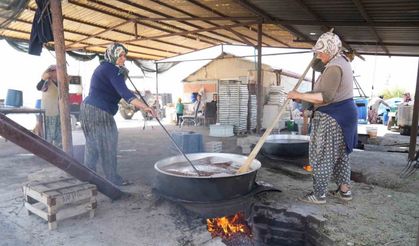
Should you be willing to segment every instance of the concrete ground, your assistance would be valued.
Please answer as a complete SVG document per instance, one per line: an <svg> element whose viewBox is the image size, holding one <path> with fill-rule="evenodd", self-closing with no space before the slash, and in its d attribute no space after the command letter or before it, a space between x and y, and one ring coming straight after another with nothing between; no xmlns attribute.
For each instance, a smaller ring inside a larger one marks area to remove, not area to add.
<svg viewBox="0 0 419 246"><path fill-rule="evenodd" d="M154 123L148 121L145 130L142 129L142 121L138 119L127 121L117 118L120 129L118 153L119 173L135 183L122 189L131 195L113 202L102 194L98 194L98 204L95 217L81 216L59 222L57 231L49 231L45 222L33 215L29 217L23 204L22 184L31 180L63 175L59 169L15 145L0 138L0 245L169 245L223 245L219 238L211 239L203 219L186 211L182 208L155 195L152 190L155 173L152 165L160 159L178 154L162 130ZM280 164L259 155L258 158L264 166L258 171L258 180L267 182L282 190L282 193L264 193L257 198L273 207L284 208L304 214L312 214L326 219L324 232L339 245L415 245L418 230L419 208L419 173L405 180L399 179L398 174L406 163L407 154L378 151L356 151L351 156L351 162L357 181L353 183L354 200L348 203L344 203L329 197L326 205L312 205L299 202L297 198L312 188L309 174L297 176L286 174L273 165ZM208 136L208 127L187 127L180 129L172 125L167 127L170 132L179 131L194 131L203 134L205 142L215 140L223 142L223 152L232 153L241 153L241 149L236 146L237 137L215 138ZM379 138L384 139L393 138L382 133ZM80 138L80 132L74 134ZM331 183L330 188L336 188Z"/></svg>

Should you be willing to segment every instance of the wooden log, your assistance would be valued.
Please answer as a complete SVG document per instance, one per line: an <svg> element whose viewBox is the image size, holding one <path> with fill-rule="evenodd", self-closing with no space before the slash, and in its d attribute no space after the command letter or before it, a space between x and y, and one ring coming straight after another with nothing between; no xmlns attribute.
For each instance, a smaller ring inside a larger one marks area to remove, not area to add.
<svg viewBox="0 0 419 246"><path fill-rule="evenodd" d="M50 5L52 17L52 25L54 40L54 45L56 56L57 74L59 90L59 103L60 113L61 129L63 149L66 153L72 156L73 152L72 147L71 122L70 117L70 112L68 103L69 101L69 90L68 77L66 68L65 45L63 25L63 21L61 1L57 0L50 1Z"/></svg>

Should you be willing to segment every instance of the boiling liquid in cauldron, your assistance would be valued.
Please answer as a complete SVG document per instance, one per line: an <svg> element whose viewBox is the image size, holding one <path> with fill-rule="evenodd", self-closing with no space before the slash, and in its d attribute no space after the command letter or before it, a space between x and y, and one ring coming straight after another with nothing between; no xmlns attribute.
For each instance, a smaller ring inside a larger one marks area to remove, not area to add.
<svg viewBox="0 0 419 246"><path fill-rule="evenodd" d="M206 157L206 158L195 160L191 160L197 170L199 171L200 175L198 175L189 162L179 162L168 165L161 168L163 171L178 175L189 176L219 177L230 176L235 175L237 171L242 164L243 163L234 162L227 159L215 157Z"/></svg>

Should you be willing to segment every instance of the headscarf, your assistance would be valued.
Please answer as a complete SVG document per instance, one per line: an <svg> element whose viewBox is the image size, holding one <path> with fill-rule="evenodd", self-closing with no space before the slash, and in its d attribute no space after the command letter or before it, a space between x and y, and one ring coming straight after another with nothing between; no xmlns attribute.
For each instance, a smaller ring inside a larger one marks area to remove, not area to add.
<svg viewBox="0 0 419 246"><path fill-rule="evenodd" d="M321 52L327 54L331 57L335 56L336 55L341 51L342 47L342 43L340 39L337 35L332 32L328 32L324 33L320 36L315 45L312 49L315 52Z"/></svg>
<svg viewBox="0 0 419 246"><path fill-rule="evenodd" d="M57 66L55 65L50 65L47 69L46 71L57 71Z"/></svg>
<svg viewBox="0 0 419 246"><path fill-rule="evenodd" d="M123 46L122 44L118 43L113 43L108 46L104 54L104 60L115 65L116 62L122 52L128 53L128 49Z"/></svg>

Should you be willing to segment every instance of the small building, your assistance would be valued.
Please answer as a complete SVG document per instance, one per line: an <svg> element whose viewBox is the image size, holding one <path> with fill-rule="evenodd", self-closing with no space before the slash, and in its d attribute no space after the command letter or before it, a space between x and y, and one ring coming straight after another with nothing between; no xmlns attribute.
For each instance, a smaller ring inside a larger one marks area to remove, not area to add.
<svg viewBox="0 0 419 246"><path fill-rule="evenodd" d="M205 101L212 101L212 94L218 94L219 83L223 81L237 81L243 84L249 84L249 93L252 95L256 94L255 89L257 78L257 74L256 63L249 60L232 55L224 52L219 56L182 80L183 84L183 98L185 102L190 101L192 93L200 93ZM264 92L265 96L270 86L283 86L285 91L287 92L293 88L299 79L299 74L281 69L275 69L268 65L262 63L262 77ZM305 79L298 90L303 91L311 90L311 82L309 79Z"/></svg>
<svg viewBox="0 0 419 246"><path fill-rule="evenodd" d="M226 53L222 54L193 73L183 79L183 101L187 103L193 101L198 93L202 95L203 102L209 102L215 98L214 95L217 95L217 122L223 125L233 125L235 133L247 132L255 129L256 125L257 105L256 101L257 67L256 63L252 61ZM262 75L264 104L268 103L269 93L274 86L275 91L282 93L277 99L273 108L277 112L281 103L284 103L286 97L285 93L293 89L299 79L299 75L288 71L275 69L268 65L262 63ZM311 81L306 78L300 86L299 91L307 91L311 90ZM187 109L191 110L191 103ZM268 115L275 113L268 111ZM265 123L272 119L268 118Z"/></svg>

